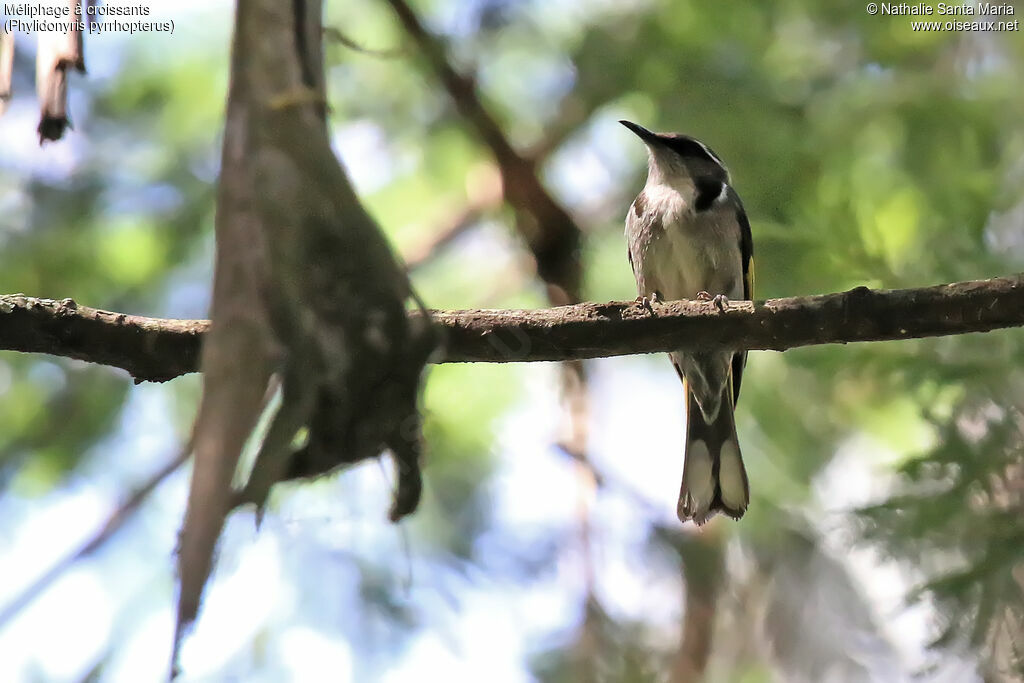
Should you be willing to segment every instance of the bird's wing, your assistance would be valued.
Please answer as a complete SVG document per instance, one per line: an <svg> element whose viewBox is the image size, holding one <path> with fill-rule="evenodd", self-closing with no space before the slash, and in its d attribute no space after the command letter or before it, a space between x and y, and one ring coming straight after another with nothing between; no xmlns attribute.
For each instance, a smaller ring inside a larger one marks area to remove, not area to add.
<svg viewBox="0 0 1024 683"><path fill-rule="evenodd" d="M754 268L752 234L748 218L741 202L734 190L730 186L729 191L736 207L736 217L740 228L739 245L741 252L741 258L743 277L743 295L745 300L753 300L755 272ZM738 400L743 372L746 362L747 352L743 351L734 355L732 366L733 393L734 403Z"/></svg>
<svg viewBox="0 0 1024 683"><path fill-rule="evenodd" d="M650 229L649 223L652 217L645 215L648 201L645 194L642 190L631 205L626 217L625 232L627 243L627 252L629 260L637 285L639 296L647 296L652 292L646 291L641 264L641 242L649 237Z"/></svg>

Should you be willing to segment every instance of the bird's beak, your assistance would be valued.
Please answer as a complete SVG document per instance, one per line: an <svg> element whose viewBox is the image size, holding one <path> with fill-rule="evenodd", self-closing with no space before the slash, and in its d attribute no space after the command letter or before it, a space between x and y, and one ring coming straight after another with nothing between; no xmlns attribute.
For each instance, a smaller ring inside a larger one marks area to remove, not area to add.
<svg viewBox="0 0 1024 683"><path fill-rule="evenodd" d="M627 128L643 140L647 144L655 143L659 141L659 136L655 133L635 123L625 120L621 120L618 122Z"/></svg>

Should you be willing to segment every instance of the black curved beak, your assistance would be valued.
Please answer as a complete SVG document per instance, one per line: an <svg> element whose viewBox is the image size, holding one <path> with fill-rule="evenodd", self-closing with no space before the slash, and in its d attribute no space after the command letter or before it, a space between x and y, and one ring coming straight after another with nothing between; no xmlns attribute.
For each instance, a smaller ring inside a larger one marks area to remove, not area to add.
<svg viewBox="0 0 1024 683"><path fill-rule="evenodd" d="M646 143L653 143L659 141L660 137L659 135L635 123L625 120L621 120L618 122L627 128L639 137Z"/></svg>

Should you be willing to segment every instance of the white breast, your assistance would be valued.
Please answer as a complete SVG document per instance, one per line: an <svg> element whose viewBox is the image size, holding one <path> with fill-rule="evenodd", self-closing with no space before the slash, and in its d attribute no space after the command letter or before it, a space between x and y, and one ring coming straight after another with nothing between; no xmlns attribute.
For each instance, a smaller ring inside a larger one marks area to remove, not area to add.
<svg viewBox="0 0 1024 683"><path fill-rule="evenodd" d="M699 291L706 291L712 295L723 294L734 299L741 299L743 295L742 263L739 242L740 235L734 212L723 206L715 205L709 210L698 213L693 212L680 191L667 185L646 186L647 207L645 212L653 218L660 218L661 229L651 229L639 245L639 266L646 289L659 292L665 300L694 298Z"/></svg>

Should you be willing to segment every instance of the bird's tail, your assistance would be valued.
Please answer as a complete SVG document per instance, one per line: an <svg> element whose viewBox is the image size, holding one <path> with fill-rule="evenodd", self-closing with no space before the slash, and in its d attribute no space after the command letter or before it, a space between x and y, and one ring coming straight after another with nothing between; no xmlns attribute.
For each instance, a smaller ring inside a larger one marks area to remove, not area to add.
<svg viewBox="0 0 1024 683"><path fill-rule="evenodd" d="M749 486L737 437L731 388L726 383L717 415L709 422L701 410L688 383L686 387L687 425L683 477L677 508L678 518L684 522L691 519L700 526L716 513L721 512L736 520L742 517L749 503Z"/></svg>

